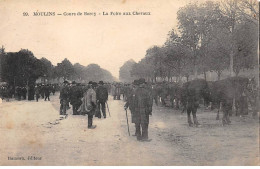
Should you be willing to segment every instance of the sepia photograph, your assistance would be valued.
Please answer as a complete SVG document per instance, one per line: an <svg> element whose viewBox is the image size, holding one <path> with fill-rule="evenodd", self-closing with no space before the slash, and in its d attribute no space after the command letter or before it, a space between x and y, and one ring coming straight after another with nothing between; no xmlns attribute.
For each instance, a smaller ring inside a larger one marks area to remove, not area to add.
<svg viewBox="0 0 260 169"><path fill-rule="evenodd" d="M260 122L259 101L259 0L97 0L0 0L0 162L0 166L256 166L260 166L259 149L259 126Z"/></svg>

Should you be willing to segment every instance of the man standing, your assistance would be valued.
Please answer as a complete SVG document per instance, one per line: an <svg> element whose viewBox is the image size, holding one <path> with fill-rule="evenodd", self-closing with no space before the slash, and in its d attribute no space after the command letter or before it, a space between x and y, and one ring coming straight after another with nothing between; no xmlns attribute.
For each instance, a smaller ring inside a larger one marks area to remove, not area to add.
<svg viewBox="0 0 260 169"><path fill-rule="evenodd" d="M134 111L132 111L133 115L133 119L132 119L135 124L136 128L136 132L137 140L140 141L151 141L151 139L148 139L148 131L149 119L149 115L151 115L152 111L152 107L151 100L149 96L149 93L145 87L145 79L139 79L137 85L138 83L138 86L134 92L134 97L132 101Z"/></svg>
<svg viewBox="0 0 260 169"><path fill-rule="evenodd" d="M81 109L81 114L88 114L88 127L89 129L93 129L96 128L96 125L93 125L93 115L95 114L96 104L96 94L95 90L96 84L97 83L89 81L89 88L83 95Z"/></svg>
<svg viewBox="0 0 260 169"><path fill-rule="evenodd" d="M50 97L49 99L50 93L50 89L49 85L46 85L44 88L45 102L47 98L48 100L49 101L50 101Z"/></svg>
<svg viewBox="0 0 260 169"><path fill-rule="evenodd" d="M126 100L125 106L124 107L126 111L128 107L129 107L131 114L132 123L135 123L135 129L136 127L135 134L132 136L136 136L137 132L136 117L136 113L134 112L135 110L136 105L134 104L136 103L135 100L135 94L136 88L138 84L138 81L136 80L134 80L133 84L132 82L132 87L130 88L129 86L129 90L127 95Z"/></svg>
<svg viewBox="0 0 260 169"><path fill-rule="evenodd" d="M152 107L149 95L149 93L145 87L145 79L139 79L139 85L135 92L136 104L135 110L136 116L136 125L137 131L136 136L137 134L137 140L144 141L151 141L151 139L148 139L148 131L149 119L149 115L151 115L152 111Z"/></svg>
<svg viewBox="0 0 260 169"><path fill-rule="evenodd" d="M70 98L70 103L72 106L73 111L73 115L79 115L79 113L77 111L81 104L82 104L81 99L82 96L79 86L78 87L75 81L72 82L72 83Z"/></svg>
<svg viewBox="0 0 260 169"><path fill-rule="evenodd" d="M68 82L66 81L64 81L63 86L60 92L60 98L59 96L60 100L60 105L61 103L60 108L60 115L66 115L67 106L69 99L69 93Z"/></svg>
<svg viewBox="0 0 260 169"><path fill-rule="evenodd" d="M42 84L40 90L41 96L43 100L44 98L45 86L46 85Z"/></svg>
<svg viewBox="0 0 260 169"><path fill-rule="evenodd" d="M108 99L108 92L106 88L105 89L103 81L99 81L99 85L96 91L97 99L97 103L98 113L97 117L100 118L101 118L101 109L102 111L103 117L106 118L106 110L105 105Z"/></svg>
<svg viewBox="0 0 260 169"><path fill-rule="evenodd" d="M38 103L38 100L40 96L40 90L38 85L36 85L35 88L35 94L36 100Z"/></svg>

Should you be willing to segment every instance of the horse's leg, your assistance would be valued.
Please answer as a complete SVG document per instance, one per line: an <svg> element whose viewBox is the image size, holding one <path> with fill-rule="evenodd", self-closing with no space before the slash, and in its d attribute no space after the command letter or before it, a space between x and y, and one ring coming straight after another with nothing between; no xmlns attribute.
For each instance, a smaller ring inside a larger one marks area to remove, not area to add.
<svg viewBox="0 0 260 169"><path fill-rule="evenodd" d="M219 120L219 108L218 110L216 120Z"/></svg>
<svg viewBox="0 0 260 169"><path fill-rule="evenodd" d="M223 106L223 112L224 112L222 121L223 125L228 124L232 123L231 122L229 117L232 111L232 106L233 108L232 104L233 105L232 103L225 103Z"/></svg>
<svg viewBox="0 0 260 169"><path fill-rule="evenodd" d="M170 96L171 98L170 99L171 103L171 107L174 108L174 98Z"/></svg>
<svg viewBox="0 0 260 169"><path fill-rule="evenodd" d="M228 114L227 109L226 103L223 103L222 105L223 115L222 122L223 126L227 124L226 118L227 114Z"/></svg>
<svg viewBox="0 0 260 169"><path fill-rule="evenodd" d="M161 98L162 102L162 105L165 106L166 106L165 99L165 97L163 97Z"/></svg>
<svg viewBox="0 0 260 169"><path fill-rule="evenodd" d="M195 125L198 126L199 124L199 123L196 116L197 108L193 107L192 110L193 120Z"/></svg>
<svg viewBox="0 0 260 169"><path fill-rule="evenodd" d="M176 109L179 109L179 99L176 99Z"/></svg>
<svg viewBox="0 0 260 169"><path fill-rule="evenodd" d="M192 110L190 109L192 108L187 108L187 109L188 123L191 128L193 125L193 124L191 120L191 116L190 115Z"/></svg>
<svg viewBox="0 0 260 169"><path fill-rule="evenodd" d="M154 96L154 100L157 107L158 105L158 97L156 96Z"/></svg>
<svg viewBox="0 0 260 169"><path fill-rule="evenodd" d="M181 113L184 113L187 108L186 107L186 103L183 103L183 109Z"/></svg>
<svg viewBox="0 0 260 169"><path fill-rule="evenodd" d="M218 105L218 110L216 120L219 120L219 116L220 108L220 102Z"/></svg>

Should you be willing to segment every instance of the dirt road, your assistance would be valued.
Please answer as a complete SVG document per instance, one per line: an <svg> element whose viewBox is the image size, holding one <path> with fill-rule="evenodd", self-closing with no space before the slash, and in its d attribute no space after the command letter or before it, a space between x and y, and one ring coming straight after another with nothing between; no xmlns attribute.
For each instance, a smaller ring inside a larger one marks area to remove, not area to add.
<svg viewBox="0 0 260 169"><path fill-rule="evenodd" d="M153 140L150 142L138 142L134 136L128 136L126 123L125 112L123 108L124 102L110 99L108 103L110 108L111 116L106 119L100 119L94 118L94 123L98 127L93 130L87 129L87 116L72 116L71 109L69 111L69 115L67 119L59 120L59 106L58 93L54 96L51 96L51 102L40 100L39 102L19 101L3 102L0 106L0 133L1 137L0 142L0 165L259 165L259 124L257 120L249 116L243 117L231 117L232 125L223 127L220 121L215 120L216 113L202 110L198 111L198 119L201 124L201 127L188 127L186 115L179 111L163 107L153 106L153 114L150 118L149 133L149 137ZM134 125L130 123L130 133L134 134ZM20 160L10 160L16 157ZM130 112L129 113L129 121L131 121Z"/></svg>

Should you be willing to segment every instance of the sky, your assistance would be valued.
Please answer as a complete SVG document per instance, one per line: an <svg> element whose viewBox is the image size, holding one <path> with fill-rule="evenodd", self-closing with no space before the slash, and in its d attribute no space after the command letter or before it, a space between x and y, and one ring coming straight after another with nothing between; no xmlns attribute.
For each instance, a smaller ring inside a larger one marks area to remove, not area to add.
<svg viewBox="0 0 260 169"><path fill-rule="evenodd" d="M60 62L65 58L69 59L73 64L79 63L85 66L89 64L94 63L111 72L113 76L119 78L119 68L128 60L132 59L138 62L144 57L147 49L155 45L162 46L166 40L169 31L177 26L177 10L187 4L192 0L94 0L25 0L21 1L17 0L0 0L0 45L4 46L7 52L14 52L18 51L22 48L31 50L37 58L45 57L55 65ZM144 12L151 12L150 16L136 16L132 15L128 16L114 16L110 15L106 16L102 15L103 12L135 12L133 11ZM97 16L63 16L64 12L69 13L97 12ZM55 16L33 16L33 12L55 12ZM28 12L29 16L23 16L23 12Z"/></svg>

